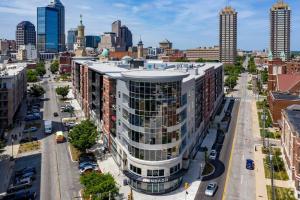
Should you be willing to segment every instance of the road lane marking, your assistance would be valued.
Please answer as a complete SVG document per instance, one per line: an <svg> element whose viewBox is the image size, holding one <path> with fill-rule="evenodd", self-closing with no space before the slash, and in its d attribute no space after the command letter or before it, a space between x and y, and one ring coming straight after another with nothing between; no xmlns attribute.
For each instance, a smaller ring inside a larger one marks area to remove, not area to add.
<svg viewBox="0 0 300 200"><path fill-rule="evenodd" d="M241 175L241 181L240 181L242 185L243 181L243 175Z"/></svg>

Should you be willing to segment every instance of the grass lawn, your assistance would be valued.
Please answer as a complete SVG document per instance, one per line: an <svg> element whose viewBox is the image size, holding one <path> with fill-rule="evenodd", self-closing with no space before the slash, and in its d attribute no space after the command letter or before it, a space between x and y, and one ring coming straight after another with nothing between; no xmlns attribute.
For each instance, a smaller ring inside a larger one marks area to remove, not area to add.
<svg viewBox="0 0 300 200"><path fill-rule="evenodd" d="M263 129L260 129L260 134L262 138L264 136L265 138L280 139L281 137L281 136L280 132L272 132L266 129L265 128L265 133L263 133Z"/></svg>
<svg viewBox="0 0 300 200"><path fill-rule="evenodd" d="M202 173L203 176L210 174L214 169L214 168L209 162L207 163L206 163Z"/></svg>
<svg viewBox="0 0 300 200"><path fill-rule="evenodd" d="M275 187L275 196L276 200L296 200L296 198L294 196L294 190L290 188ZM272 189L270 185L265 186L267 187L268 200L272 200Z"/></svg>
<svg viewBox="0 0 300 200"><path fill-rule="evenodd" d="M21 144L20 144L19 148L18 153L23 153L33 151L39 150L41 145L39 141L32 141L34 142L29 142Z"/></svg>
<svg viewBox="0 0 300 200"><path fill-rule="evenodd" d="M276 147L273 147L271 151L272 156L273 155L277 155L276 154L280 156L281 155L282 155L280 148ZM267 147L263 148L262 149L262 153L264 154L268 154L269 150L269 148L265 148Z"/></svg>
<svg viewBox="0 0 300 200"><path fill-rule="evenodd" d="M274 179L279 180L289 180L288 174L287 173L285 169L280 171L275 171L275 169L273 173L274 175ZM270 168L267 163L267 158L265 158L263 159L264 165L265 177L270 179L271 177L271 172ZM274 167L277 164L273 162Z"/></svg>
<svg viewBox="0 0 300 200"><path fill-rule="evenodd" d="M79 158L81 154L82 153L71 144L69 144L71 155L73 160L75 161L79 161Z"/></svg>
<svg viewBox="0 0 300 200"><path fill-rule="evenodd" d="M267 128L271 126L272 124L272 120L269 110L265 110L267 111L266 114L267 117L265 121L265 127ZM262 112L258 112L259 125L261 129L262 127L263 129L263 123L262 116L263 112L261 111Z"/></svg>

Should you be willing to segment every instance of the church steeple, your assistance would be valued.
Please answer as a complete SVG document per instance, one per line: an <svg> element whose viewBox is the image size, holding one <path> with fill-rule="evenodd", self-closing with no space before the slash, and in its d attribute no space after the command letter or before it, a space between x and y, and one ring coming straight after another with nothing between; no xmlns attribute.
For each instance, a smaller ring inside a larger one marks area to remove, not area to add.
<svg viewBox="0 0 300 200"><path fill-rule="evenodd" d="M78 34L77 39L75 52L76 56L81 56L79 57L86 56L85 45L86 45L85 42L85 32L84 34L85 26L83 24L82 15L80 15L80 24L78 26Z"/></svg>

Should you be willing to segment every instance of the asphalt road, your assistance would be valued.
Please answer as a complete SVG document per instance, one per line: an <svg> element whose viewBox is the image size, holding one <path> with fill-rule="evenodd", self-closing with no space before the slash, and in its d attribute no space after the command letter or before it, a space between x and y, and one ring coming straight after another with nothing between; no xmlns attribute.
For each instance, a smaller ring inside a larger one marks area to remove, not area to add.
<svg viewBox="0 0 300 200"><path fill-rule="evenodd" d="M258 138L253 138L253 127L252 129L253 117L252 112L256 112L252 110L252 101L255 98L247 88L248 80L249 82L248 73L243 73L239 81L238 90L234 95L235 96L241 98L240 106L237 123L236 131L236 135L232 157L231 166L229 170L226 190L224 192L224 199L233 200L251 200L255 199L256 193L255 176L255 172L250 170L246 170L246 159L254 159L254 150L255 144L258 144L260 142Z"/></svg>
<svg viewBox="0 0 300 200"><path fill-rule="evenodd" d="M231 148L233 141L237 119L237 116L239 108L239 99L235 99L235 103L233 108L231 121L229 129L225 136L224 142L220 153L219 154L218 160L212 163L216 166L216 170L214 174L210 177L208 179L203 179L198 190L196 195L195 200L221 200L224 188L226 177L227 172L227 168L229 161ZM216 182L218 185L218 189L216 193L213 197L209 197L205 196L205 190L207 186L210 182Z"/></svg>
<svg viewBox="0 0 300 200"><path fill-rule="evenodd" d="M73 163L70 158L68 151L68 147L67 143L57 144L56 145L54 133L59 130L63 130L60 117L54 117L53 112L59 112L55 91L55 87L59 84L50 81L46 79L42 84L46 91L45 98L49 99L44 102L43 119L52 121L53 127L53 135L46 135L42 140L42 165L41 169L42 173L41 180L41 200L65 200L74 199L74 197L78 197L78 193L81 188L79 181L79 173L77 167L77 163Z"/></svg>

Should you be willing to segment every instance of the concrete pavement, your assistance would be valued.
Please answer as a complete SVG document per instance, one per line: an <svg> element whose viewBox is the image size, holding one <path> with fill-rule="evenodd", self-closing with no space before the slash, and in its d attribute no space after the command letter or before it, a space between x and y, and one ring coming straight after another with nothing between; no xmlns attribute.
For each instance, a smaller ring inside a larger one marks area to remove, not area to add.
<svg viewBox="0 0 300 200"><path fill-rule="evenodd" d="M226 184L224 192L222 199L235 200L252 200L256 198L255 173L246 169L246 159L254 159L254 147L256 143L260 143L258 138L254 138L252 134L254 130L253 130L252 126L254 118L253 119L252 113L257 111L252 109L253 95L247 90L247 86L249 78L248 73L243 73L239 81L237 88L237 92L233 93L233 96L241 99L239 112L237 120L236 137L233 145L233 149L231 153L232 159L229 164Z"/></svg>

